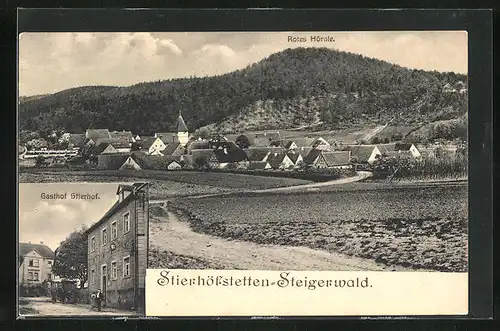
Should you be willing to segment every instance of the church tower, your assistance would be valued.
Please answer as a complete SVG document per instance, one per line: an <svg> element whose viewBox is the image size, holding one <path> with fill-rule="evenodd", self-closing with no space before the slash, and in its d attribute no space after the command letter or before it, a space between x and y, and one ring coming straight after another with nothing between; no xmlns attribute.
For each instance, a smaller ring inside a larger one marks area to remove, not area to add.
<svg viewBox="0 0 500 331"><path fill-rule="evenodd" d="M177 134L178 140L181 146L185 146L187 144L189 140L189 136L188 129L186 125L182 116L181 111L179 111L179 115L177 125Z"/></svg>

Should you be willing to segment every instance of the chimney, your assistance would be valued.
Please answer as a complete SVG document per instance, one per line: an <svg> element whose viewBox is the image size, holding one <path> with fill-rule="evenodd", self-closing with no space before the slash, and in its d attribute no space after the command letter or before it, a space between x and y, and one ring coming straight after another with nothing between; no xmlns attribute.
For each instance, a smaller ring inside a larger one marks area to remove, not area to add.
<svg viewBox="0 0 500 331"><path fill-rule="evenodd" d="M43 245L43 241L40 241L40 244Z"/></svg>

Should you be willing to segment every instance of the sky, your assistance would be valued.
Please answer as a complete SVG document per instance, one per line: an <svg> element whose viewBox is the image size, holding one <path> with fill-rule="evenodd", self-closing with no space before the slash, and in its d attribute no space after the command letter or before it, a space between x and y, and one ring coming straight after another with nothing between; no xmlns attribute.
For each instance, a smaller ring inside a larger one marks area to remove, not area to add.
<svg viewBox="0 0 500 331"><path fill-rule="evenodd" d="M66 239L69 234L85 225L90 226L99 220L117 200L116 191L120 183L45 183L35 184L19 183L19 242L25 242L38 243L42 242L54 250L59 246L60 242ZM69 197L72 192L87 193L94 194L99 192L100 200L71 200ZM68 193L66 200L49 200L41 198L41 193L57 193Z"/></svg>
<svg viewBox="0 0 500 331"><path fill-rule="evenodd" d="M409 68L467 73L467 33L463 31L422 31L382 32L320 32L316 33L290 32L173 32L107 33L23 33L19 36L19 96L53 93L70 88L88 85L102 85L127 86L142 82L194 76L198 77L218 75L244 68L272 54L289 48L304 47L326 47L380 59ZM335 42L314 42L310 40L311 36L331 37ZM308 42L291 42L288 37L305 37Z"/></svg>

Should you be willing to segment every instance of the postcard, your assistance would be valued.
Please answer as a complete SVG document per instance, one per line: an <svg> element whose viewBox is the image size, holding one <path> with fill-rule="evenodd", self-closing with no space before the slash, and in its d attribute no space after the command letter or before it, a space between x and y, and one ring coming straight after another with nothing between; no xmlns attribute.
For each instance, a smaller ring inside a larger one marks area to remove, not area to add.
<svg viewBox="0 0 500 331"><path fill-rule="evenodd" d="M117 316L142 317L229 316L375 316L468 315L468 282L468 36L466 31L286 31L270 32L25 32L19 35L19 316Z"/></svg>

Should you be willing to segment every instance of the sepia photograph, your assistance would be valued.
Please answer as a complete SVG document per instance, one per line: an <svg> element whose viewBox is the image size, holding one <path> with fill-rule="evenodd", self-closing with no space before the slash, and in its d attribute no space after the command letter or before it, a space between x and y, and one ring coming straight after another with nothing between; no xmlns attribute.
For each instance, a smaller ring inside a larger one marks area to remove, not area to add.
<svg viewBox="0 0 500 331"><path fill-rule="evenodd" d="M20 211L18 232L19 238L18 256L19 260L18 282L19 288L19 316L137 316L144 315L145 307L145 275L147 264L149 210L148 183L98 184L77 184L52 183L48 184L20 184L19 207Z"/></svg>
<svg viewBox="0 0 500 331"><path fill-rule="evenodd" d="M27 195L20 197L20 253L29 264L32 257L55 264L74 232L85 225L87 251L84 280L60 267L36 270L20 261L20 289L26 292L21 280L50 280L44 290L84 287L86 299L103 295L101 313L109 313L123 306L141 313L143 296L142 272L151 269L362 271L468 273L468 37L465 31L367 31L359 32L251 32L23 33L19 35L19 138L19 180ZM71 205L55 205L28 197L53 185L87 185L106 191L107 201L78 200L77 209L58 213ZM112 241L124 229L122 213L134 205L136 230L129 239L119 242ZM41 301L49 312L59 297L40 300L21 292L21 311L36 311ZM120 280L129 248L136 251L127 260L131 280ZM36 203L53 209L48 227L47 217ZM122 194L128 190L134 192L127 201ZM121 187L122 182L143 184ZM147 201L139 192L147 189Z"/></svg>

